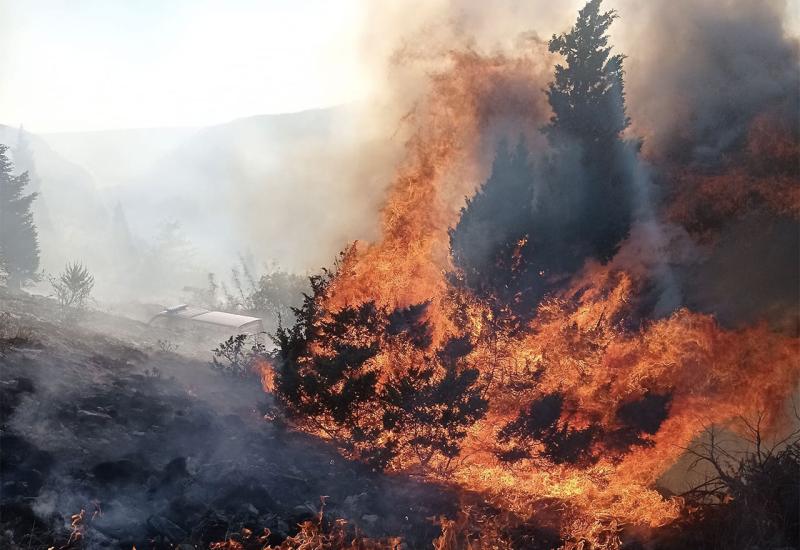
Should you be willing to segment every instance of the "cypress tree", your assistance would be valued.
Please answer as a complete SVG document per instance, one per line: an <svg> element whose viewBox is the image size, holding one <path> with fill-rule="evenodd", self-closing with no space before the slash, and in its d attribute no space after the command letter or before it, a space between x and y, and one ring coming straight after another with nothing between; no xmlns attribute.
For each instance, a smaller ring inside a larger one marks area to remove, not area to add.
<svg viewBox="0 0 800 550"><path fill-rule="evenodd" d="M13 289L19 289L28 281L37 280L37 272L40 262L38 236L31 209L32 203L38 197L36 193L25 194L24 190L29 185L29 176L26 171L16 176L12 175L13 165L7 154L8 147L0 144L0 255L4 269L7 273L8 286Z"/></svg>
<svg viewBox="0 0 800 550"><path fill-rule="evenodd" d="M639 146L638 142L625 142L621 135L631 122L625 113L623 55L611 55L607 31L617 16L615 11L600 12L601 0L590 0L579 12L575 25L569 32L552 37L549 46L550 51L564 55L566 64L556 66L553 80L546 93L553 112L550 122L543 130L555 152L548 167L547 184L536 218L543 239L554 233L559 235L562 260L552 267L556 270L570 272L580 267L587 256L606 262L615 254L621 241L628 235L632 219L633 170Z"/></svg>

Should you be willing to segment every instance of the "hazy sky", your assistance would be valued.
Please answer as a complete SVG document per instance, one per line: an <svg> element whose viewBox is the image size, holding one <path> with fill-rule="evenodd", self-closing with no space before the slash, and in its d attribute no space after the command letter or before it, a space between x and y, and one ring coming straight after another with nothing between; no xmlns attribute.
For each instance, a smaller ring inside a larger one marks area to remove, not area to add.
<svg viewBox="0 0 800 550"><path fill-rule="evenodd" d="M30 131L43 132L134 127L206 125L254 114L294 111L355 100L364 95L367 84L358 65L358 38L362 15L358 0L0 0L0 124L23 125Z"/></svg>
<svg viewBox="0 0 800 550"><path fill-rule="evenodd" d="M201 126L251 115L294 111L357 100L369 94L373 83L361 63L366 57L385 54L377 44L383 35L401 24L395 19L413 17L434 4L449 5L454 11L481 0L269 0L0 0L0 124L23 125L30 131L37 132L171 126ZM786 0L787 26L796 32L800 18L800 0ZM365 24L370 14L378 14L389 29ZM581 2L570 0L563 9L574 11ZM606 1L613 8L616 0Z"/></svg>

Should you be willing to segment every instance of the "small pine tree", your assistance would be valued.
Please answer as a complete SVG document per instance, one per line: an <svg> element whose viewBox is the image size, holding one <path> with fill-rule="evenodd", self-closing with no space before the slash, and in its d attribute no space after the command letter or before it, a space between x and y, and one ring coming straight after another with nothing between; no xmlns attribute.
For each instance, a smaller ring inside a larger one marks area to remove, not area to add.
<svg viewBox="0 0 800 550"><path fill-rule="evenodd" d="M38 235L31 210L32 203L37 197L37 193L23 194L29 183L28 173L24 172L16 176L12 175L13 165L7 155L8 146L0 145L0 255L3 259L4 268L7 273L8 285L11 289L19 289L28 281L37 280L37 271L39 267L39 252Z"/></svg>

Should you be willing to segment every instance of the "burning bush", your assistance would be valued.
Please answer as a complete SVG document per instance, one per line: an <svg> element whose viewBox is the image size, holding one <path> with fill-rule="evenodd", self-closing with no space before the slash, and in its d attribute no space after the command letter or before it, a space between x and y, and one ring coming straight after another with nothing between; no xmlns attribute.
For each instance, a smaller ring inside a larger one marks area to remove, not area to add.
<svg viewBox="0 0 800 550"><path fill-rule="evenodd" d="M692 459L691 469L706 471L702 479L682 495L687 504L679 521L659 533L659 546L667 549L694 547L703 545L719 548L750 548L764 545L772 548L795 547L800 543L800 484L797 479L800 468L800 432L795 431L783 437L773 438L766 437L761 425L762 418L757 415L754 423L741 418L744 438L751 444L745 451L739 450L738 442L712 426L687 450Z"/></svg>
<svg viewBox="0 0 800 550"><path fill-rule="evenodd" d="M276 336L281 361L276 380L277 396L292 418L303 428L336 441L347 453L379 468L385 468L393 463L427 466L435 455L443 457L448 461L457 455L468 428L486 413L486 401L481 397L477 370L465 367L461 359L470 349L468 341L453 339L437 350L427 350L431 340L424 318L425 305L390 312L371 301L326 314L319 307L334 273L310 278L314 294L306 296L303 306L295 311L300 322L289 329L280 327ZM389 348L396 352L394 364L384 365L377 361L378 353Z"/></svg>

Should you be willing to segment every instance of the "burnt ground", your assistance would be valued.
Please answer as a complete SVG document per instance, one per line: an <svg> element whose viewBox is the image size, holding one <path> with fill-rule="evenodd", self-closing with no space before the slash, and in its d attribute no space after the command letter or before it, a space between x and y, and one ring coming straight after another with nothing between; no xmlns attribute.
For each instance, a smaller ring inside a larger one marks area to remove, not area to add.
<svg viewBox="0 0 800 550"><path fill-rule="evenodd" d="M245 528L270 528L274 544L296 532L297 524L318 513L321 496L326 496L325 517L341 517L368 537L401 536L409 548L429 548L440 530L429 518L454 512L456 500L445 488L419 483L409 478L377 474L360 465L344 460L323 442L287 430L263 417L271 402L256 380L235 378L213 370L196 349L184 355L159 349L158 340L179 337L131 320L94 312L77 322L60 322L54 304L46 298L3 294L0 289L0 483L0 547L26 549L65 545L70 535L70 516L85 510L80 546L91 548L169 548L183 543L203 548Z"/></svg>

